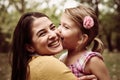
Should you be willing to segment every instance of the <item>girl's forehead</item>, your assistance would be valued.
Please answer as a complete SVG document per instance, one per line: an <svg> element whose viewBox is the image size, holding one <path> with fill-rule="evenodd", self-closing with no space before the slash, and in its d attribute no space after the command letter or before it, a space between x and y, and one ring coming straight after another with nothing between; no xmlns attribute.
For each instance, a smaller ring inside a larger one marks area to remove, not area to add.
<svg viewBox="0 0 120 80"><path fill-rule="evenodd" d="M60 20L62 21L60 22L70 22L68 23L73 22L71 18L69 17L71 16L66 15L68 14L63 13Z"/></svg>
<svg viewBox="0 0 120 80"><path fill-rule="evenodd" d="M68 14L64 13L63 13L61 17L71 18L70 17Z"/></svg>
<svg viewBox="0 0 120 80"><path fill-rule="evenodd" d="M63 23L73 26L77 26L76 22L73 20L71 16L66 14L67 13L63 13L62 17L61 18L61 23Z"/></svg>

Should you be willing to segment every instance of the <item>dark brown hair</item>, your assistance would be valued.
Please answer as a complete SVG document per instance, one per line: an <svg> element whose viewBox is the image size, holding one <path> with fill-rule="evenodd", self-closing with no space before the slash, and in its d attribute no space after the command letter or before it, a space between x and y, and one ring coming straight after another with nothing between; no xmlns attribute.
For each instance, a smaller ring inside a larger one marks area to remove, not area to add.
<svg viewBox="0 0 120 80"><path fill-rule="evenodd" d="M32 36L31 35L31 29L32 23L34 20L34 18L47 17L45 14L37 12L27 12L29 13L24 13L19 20L16 26L13 34L12 47L11 51L12 55L12 69L11 80L27 80L27 76L25 75L29 74L27 72L29 71L27 70L29 61L31 58L31 53L26 50L25 45L31 43Z"/></svg>

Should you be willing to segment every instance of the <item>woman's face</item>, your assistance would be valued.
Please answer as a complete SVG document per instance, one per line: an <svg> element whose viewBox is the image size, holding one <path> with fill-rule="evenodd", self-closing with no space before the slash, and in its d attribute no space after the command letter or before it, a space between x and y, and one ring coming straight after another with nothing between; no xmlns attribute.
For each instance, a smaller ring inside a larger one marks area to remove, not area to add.
<svg viewBox="0 0 120 80"><path fill-rule="evenodd" d="M75 49L78 43L79 38L80 34L80 29L76 24L76 23L72 21L69 17L69 16L64 13L63 13L60 20L60 27L59 25L58 29L60 32L63 38L63 45L64 49Z"/></svg>
<svg viewBox="0 0 120 80"><path fill-rule="evenodd" d="M56 28L54 24L46 17L40 17L42 18L37 18L33 21L31 29L32 35L32 42L31 47L32 51L31 49L32 53L33 51L39 54L44 55L48 55L55 54L63 50L62 44L60 39L56 34L55 32Z"/></svg>

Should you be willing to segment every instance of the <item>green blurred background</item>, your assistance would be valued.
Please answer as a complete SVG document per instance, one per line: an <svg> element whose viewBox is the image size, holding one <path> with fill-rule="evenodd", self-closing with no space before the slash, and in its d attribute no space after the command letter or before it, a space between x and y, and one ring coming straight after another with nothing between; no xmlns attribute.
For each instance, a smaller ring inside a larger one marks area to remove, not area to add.
<svg viewBox="0 0 120 80"><path fill-rule="evenodd" d="M99 27L100 25L99 35L98 37L104 42L105 46L105 50L103 54L105 61L106 64L109 70L112 80L120 80L120 58L119 59L120 53L120 13L120 0L0 0L0 60L0 80L10 80L11 68L9 62L9 51L11 44L11 40L14 29L21 15L26 12L36 11L38 12L42 12L48 15L57 27L59 23L59 19L64 8L76 6L79 3L86 5L89 5L94 8L99 18L99 23L100 21Z"/></svg>

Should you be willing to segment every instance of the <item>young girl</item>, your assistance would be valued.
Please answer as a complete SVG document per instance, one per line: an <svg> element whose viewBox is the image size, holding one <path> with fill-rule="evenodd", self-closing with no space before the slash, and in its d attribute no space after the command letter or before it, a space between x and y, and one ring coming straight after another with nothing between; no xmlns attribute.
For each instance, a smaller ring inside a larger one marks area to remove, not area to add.
<svg viewBox="0 0 120 80"><path fill-rule="evenodd" d="M63 39L63 45L65 49L68 49L68 53L64 54L60 57L60 60L64 62L71 70L74 74L78 77L85 75L94 74L98 79L99 80L110 80L109 74L107 69L105 65L102 57L100 53L101 51L102 53L103 45L100 40L95 37L98 35L98 22L97 17L95 13L92 9L82 5L79 6L74 8L69 8L64 10L66 11L62 14L61 18L61 22L59 27L58 28L58 29L60 32ZM93 47L92 51L88 49L88 46L94 41L95 43Z"/></svg>

